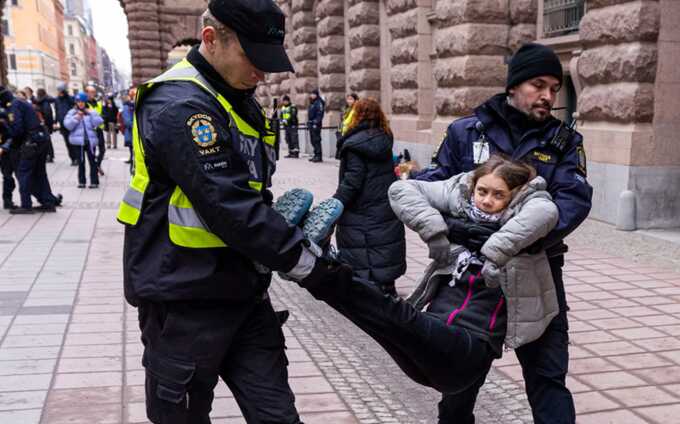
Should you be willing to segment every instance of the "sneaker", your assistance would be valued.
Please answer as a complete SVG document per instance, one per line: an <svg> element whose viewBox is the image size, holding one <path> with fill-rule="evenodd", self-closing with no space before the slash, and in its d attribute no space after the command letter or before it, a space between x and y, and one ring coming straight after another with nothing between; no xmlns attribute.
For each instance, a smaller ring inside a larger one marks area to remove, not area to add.
<svg viewBox="0 0 680 424"><path fill-rule="evenodd" d="M297 158L295 159L299 158L299 154L297 153L290 153L283 157L288 158Z"/></svg>
<svg viewBox="0 0 680 424"><path fill-rule="evenodd" d="M313 197L312 193L304 189L296 188L288 191L278 198L272 207L276 211L280 213L289 224L293 225L297 225L301 223L308 212L313 202Z"/></svg>
<svg viewBox="0 0 680 424"><path fill-rule="evenodd" d="M77 187L82 189L83 188L87 187L86 186L86 184L78 184Z"/></svg>
<svg viewBox="0 0 680 424"><path fill-rule="evenodd" d="M34 208L32 209L35 211L39 212L52 213L56 212L56 207L51 205L41 205Z"/></svg>
<svg viewBox="0 0 680 424"><path fill-rule="evenodd" d="M33 214L34 212L35 211L31 208L16 208L10 210L9 213L13 215Z"/></svg>
<svg viewBox="0 0 680 424"><path fill-rule="evenodd" d="M342 214L344 209L344 205L338 199L330 198L321 202L320 204L310 211L303 224L303 232L305 236L315 243L321 246L326 239L331 235L335 224Z"/></svg>
<svg viewBox="0 0 680 424"><path fill-rule="evenodd" d="M97 184L90 184L89 187L91 189L98 189L99 185Z"/></svg>
<svg viewBox="0 0 680 424"><path fill-rule="evenodd" d="M322 158L318 157L313 157L308 160L313 163L318 163L322 162Z"/></svg>

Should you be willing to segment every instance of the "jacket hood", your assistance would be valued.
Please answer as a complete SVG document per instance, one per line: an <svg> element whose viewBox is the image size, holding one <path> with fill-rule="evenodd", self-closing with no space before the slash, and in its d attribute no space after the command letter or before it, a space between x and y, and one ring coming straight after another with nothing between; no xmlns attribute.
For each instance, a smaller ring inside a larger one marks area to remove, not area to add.
<svg viewBox="0 0 680 424"><path fill-rule="evenodd" d="M502 214L500 222L502 225L513 217L522 205L531 198L538 197L543 197L552 200L550 194L546 191L547 185L546 181L541 176L537 176L519 189L513 197L510 203ZM472 182L473 172L466 172L453 177L452 178L457 180L449 201L452 211L456 211L462 216L471 208Z"/></svg>
<svg viewBox="0 0 680 424"><path fill-rule="evenodd" d="M356 128L345 136L340 148L340 154L347 150L353 151L369 159L384 159L392 156L393 137L387 134L381 128L368 128L360 126Z"/></svg>

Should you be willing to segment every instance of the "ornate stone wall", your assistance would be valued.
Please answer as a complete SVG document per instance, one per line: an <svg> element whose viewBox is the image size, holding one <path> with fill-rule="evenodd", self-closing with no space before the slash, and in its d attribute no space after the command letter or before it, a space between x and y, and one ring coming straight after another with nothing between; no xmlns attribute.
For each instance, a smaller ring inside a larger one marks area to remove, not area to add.
<svg viewBox="0 0 680 424"><path fill-rule="evenodd" d="M349 27L349 53L350 69L348 77L348 87L350 91L358 93L360 97L372 97L379 100L381 96L380 89L381 80L380 61L380 5L378 0L348 0L347 18Z"/></svg>
<svg viewBox="0 0 680 424"><path fill-rule="evenodd" d="M659 10L657 1L645 1L594 0L588 2L588 11L581 22L580 32L581 40L585 48L579 60L579 74L585 86L579 100L579 111L583 120L628 123L652 122L654 103L654 85L657 61L657 41L659 30Z"/></svg>
<svg viewBox="0 0 680 424"><path fill-rule="evenodd" d="M390 34L392 38L391 52L391 65L390 76L392 91L391 109L394 114L418 114L418 108L418 10L416 6L416 0L388 0L386 3Z"/></svg>
<svg viewBox="0 0 680 424"><path fill-rule="evenodd" d="M345 58L345 23L343 2L336 0L319 0L316 6L315 13L317 25L319 87L326 99L327 109L331 111L341 111L345 104L346 87Z"/></svg>
<svg viewBox="0 0 680 424"><path fill-rule="evenodd" d="M435 6L435 13L432 18L435 55L434 61L435 99L436 112L439 117L462 116L469 114L476 105L503 89L506 73L505 57L511 53L508 43L511 28L508 18L508 0L437 0Z"/></svg>
<svg viewBox="0 0 680 424"><path fill-rule="evenodd" d="M175 44L184 40L199 38L200 24L200 17L207 7L208 0L119 0L128 18L130 48L132 57L133 83L137 84L155 76L166 67L168 54Z"/></svg>

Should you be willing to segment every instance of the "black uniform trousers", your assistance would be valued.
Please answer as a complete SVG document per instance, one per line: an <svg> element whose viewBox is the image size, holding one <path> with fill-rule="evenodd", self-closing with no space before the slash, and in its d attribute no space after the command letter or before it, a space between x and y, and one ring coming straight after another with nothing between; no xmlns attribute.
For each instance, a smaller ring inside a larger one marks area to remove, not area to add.
<svg viewBox="0 0 680 424"><path fill-rule="evenodd" d="M548 326L540 338L515 350L522 368L528 400L531 407L535 424L575 424L575 412L573 398L566 384L569 357L568 352L568 324L566 311L561 311ZM444 395L439 405L439 424L472 424L476 421L473 412L478 392L486 379L482 379L465 391L454 395ZM562 281L562 267L564 263L564 256L559 256L549 259L554 281ZM484 374L488 373L490 365Z"/></svg>
<svg viewBox="0 0 680 424"><path fill-rule="evenodd" d="M316 298L324 301L330 306L355 324L383 347L405 374L418 383L435 389L443 393L458 393L477 384L478 380L484 381L485 372L489 367L493 359L493 352L488 342L479 337L465 328L455 324L450 325L437 314L417 310L410 304L405 301L383 293L374 282L355 277L350 283L337 282L336 287L323 289L324 293L311 292Z"/></svg>
<svg viewBox="0 0 680 424"><path fill-rule="evenodd" d="M321 159L322 157L321 131L320 125L315 125L309 124L311 125L309 129L310 139L313 149L313 157Z"/></svg>
<svg viewBox="0 0 680 424"><path fill-rule="evenodd" d="M106 150L106 145L105 140L104 133L103 129L97 127L96 131L98 144L98 148L97 163L100 168L103 162Z"/></svg>
<svg viewBox="0 0 680 424"><path fill-rule="evenodd" d="M143 302L139 305L139 318L144 349L143 364L146 370L146 396L147 416L154 424L209 424L213 393L219 377L228 385L248 424L299 424L300 420L294 404L294 396L288 384L287 361L281 325L268 299L243 303L228 304L216 301L196 301L159 303Z"/></svg>
<svg viewBox="0 0 680 424"><path fill-rule="evenodd" d="M285 135L286 143L288 147L289 154L299 154L299 148L298 127L291 128L293 127L285 126Z"/></svg>
<svg viewBox="0 0 680 424"><path fill-rule="evenodd" d="M12 198L13 192L16 187L16 183L14 179L14 175L18 167L20 159L20 153L18 149L11 149L9 151L5 151L0 159L0 167L2 171L3 181L3 201L6 205L12 203Z"/></svg>
<svg viewBox="0 0 680 424"><path fill-rule="evenodd" d="M31 196L35 197L41 205L48 206L56 206L57 199L52 193L46 170L47 149L31 159L21 158L16 173L19 184L19 188L21 200L21 207L28 209L32 208L32 201Z"/></svg>

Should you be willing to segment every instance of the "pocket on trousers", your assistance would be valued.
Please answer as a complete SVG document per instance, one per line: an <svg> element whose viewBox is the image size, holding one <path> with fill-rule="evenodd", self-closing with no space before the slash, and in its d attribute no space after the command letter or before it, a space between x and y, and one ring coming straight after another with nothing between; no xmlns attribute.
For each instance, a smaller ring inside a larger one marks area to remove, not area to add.
<svg viewBox="0 0 680 424"><path fill-rule="evenodd" d="M152 353L146 350L142 359L142 363L145 368L148 375L157 381L155 392L156 397L162 400L176 404L179 404L186 401L187 389L195 373L195 363L187 361L182 361L162 356Z"/></svg>

